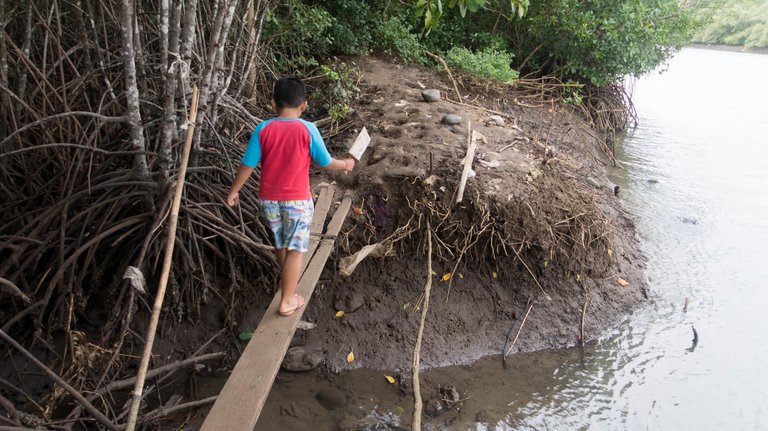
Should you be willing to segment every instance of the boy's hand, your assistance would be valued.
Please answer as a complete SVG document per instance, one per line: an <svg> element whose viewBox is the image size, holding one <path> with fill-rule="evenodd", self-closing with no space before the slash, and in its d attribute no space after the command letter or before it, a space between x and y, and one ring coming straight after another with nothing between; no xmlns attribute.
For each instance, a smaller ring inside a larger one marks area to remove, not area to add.
<svg viewBox="0 0 768 431"><path fill-rule="evenodd" d="M227 198L227 202L228 206L233 207L239 203L239 193L237 192L230 192L230 193Z"/></svg>
<svg viewBox="0 0 768 431"><path fill-rule="evenodd" d="M354 168L355 162L356 162L354 158L350 157L344 159L345 165L344 173L345 172L346 173L351 172Z"/></svg>

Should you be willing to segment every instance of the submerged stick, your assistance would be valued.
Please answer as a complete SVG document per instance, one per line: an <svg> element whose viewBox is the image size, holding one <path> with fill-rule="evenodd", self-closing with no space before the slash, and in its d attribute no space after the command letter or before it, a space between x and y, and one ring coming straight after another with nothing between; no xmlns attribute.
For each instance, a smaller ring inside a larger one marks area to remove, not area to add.
<svg viewBox="0 0 768 431"><path fill-rule="evenodd" d="M427 265L427 279L424 290L424 300L413 358L413 379L414 407L412 423L412 431L421 431L422 400L420 392L419 372L420 356L420 351L426 316L429 306L429 299L432 282L432 252L431 229L429 219L427 219L428 246Z"/></svg>
<svg viewBox="0 0 768 431"><path fill-rule="evenodd" d="M152 348L171 268L177 228L179 210L184 184L197 115L198 95L198 90L196 86L193 91L191 108L186 138L184 145L170 216L170 223L167 234L167 245L157 294L155 300L147 335L145 346L132 395L131 408L126 427L126 431L133 431L135 427L142 396L143 387L152 351Z"/></svg>

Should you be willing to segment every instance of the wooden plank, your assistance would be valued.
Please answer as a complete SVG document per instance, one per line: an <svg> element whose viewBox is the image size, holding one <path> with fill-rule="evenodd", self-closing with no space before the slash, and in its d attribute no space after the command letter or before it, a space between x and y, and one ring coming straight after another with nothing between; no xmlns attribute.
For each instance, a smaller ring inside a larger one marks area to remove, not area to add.
<svg viewBox="0 0 768 431"><path fill-rule="evenodd" d="M466 155L463 161L463 169L455 203L459 203L462 201L465 188L468 177L477 147L477 140L481 135L474 130L469 133L470 139ZM467 129L471 130L470 125Z"/></svg>
<svg viewBox="0 0 768 431"><path fill-rule="evenodd" d="M360 161L364 153L368 147L370 143L371 139L366 128L364 126L363 128L350 148L348 152L355 160Z"/></svg>
<svg viewBox="0 0 768 431"><path fill-rule="evenodd" d="M227 381L202 426L201 431L252 431L257 421L304 309L288 317L279 316L280 293L278 291ZM309 301L327 260L333 249L334 241L339 232L351 206L351 196L347 194L331 220L315 254L295 290Z"/></svg>
<svg viewBox="0 0 768 431"><path fill-rule="evenodd" d="M316 251L321 238L326 217L332 203L334 192L334 187L329 184L323 184L319 194L310 228L310 239L307 251L303 259L301 273L303 274Z"/></svg>

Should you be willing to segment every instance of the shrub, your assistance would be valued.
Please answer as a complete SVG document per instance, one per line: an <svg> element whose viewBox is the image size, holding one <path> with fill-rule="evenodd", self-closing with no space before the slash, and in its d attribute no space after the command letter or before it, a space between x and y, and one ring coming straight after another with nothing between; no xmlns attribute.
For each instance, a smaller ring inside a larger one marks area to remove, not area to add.
<svg viewBox="0 0 768 431"><path fill-rule="evenodd" d="M606 85L630 74L640 75L653 69L690 41L696 21L692 10L681 6L678 0L658 0L652 1L630 0L541 0L531 3L528 19L515 21L517 40L524 41L523 52L531 52L534 48L539 47L534 61L539 66L566 76L598 85Z"/></svg>
<svg viewBox="0 0 768 431"><path fill-rule="evenodd" d="M518 77L518 72L510 68L513 55L507 52L490 48L475 52L463 47L454 47L448 51L446 57L448 63L455 67L463 70L475 76L495 79L503 82L510 83Z"/></svg>
<svg viewBox="0 0 768 431"><path fill-rule="evenodd" d="M394 55L406 62L425 63L426 59L424 51L425 47L421 44L417 35L411 32L411 29L403 22L402 18L396 17L392 17L383 21L376 29L376 36L374 44L375 48L390 55Z"/></svg>

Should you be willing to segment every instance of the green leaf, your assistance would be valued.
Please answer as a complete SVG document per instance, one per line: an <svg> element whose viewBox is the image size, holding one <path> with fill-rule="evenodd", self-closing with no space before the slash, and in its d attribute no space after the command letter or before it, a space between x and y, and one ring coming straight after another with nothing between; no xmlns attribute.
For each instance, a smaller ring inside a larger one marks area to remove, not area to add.
<svg viewBox="0 0 768 431"><path fill-rule="evenodd" d="M244 331L243 333L242 331L239 335L240 340L245 341L247 341L251 339L253 335L253 332L249 331Z"/></svg>

